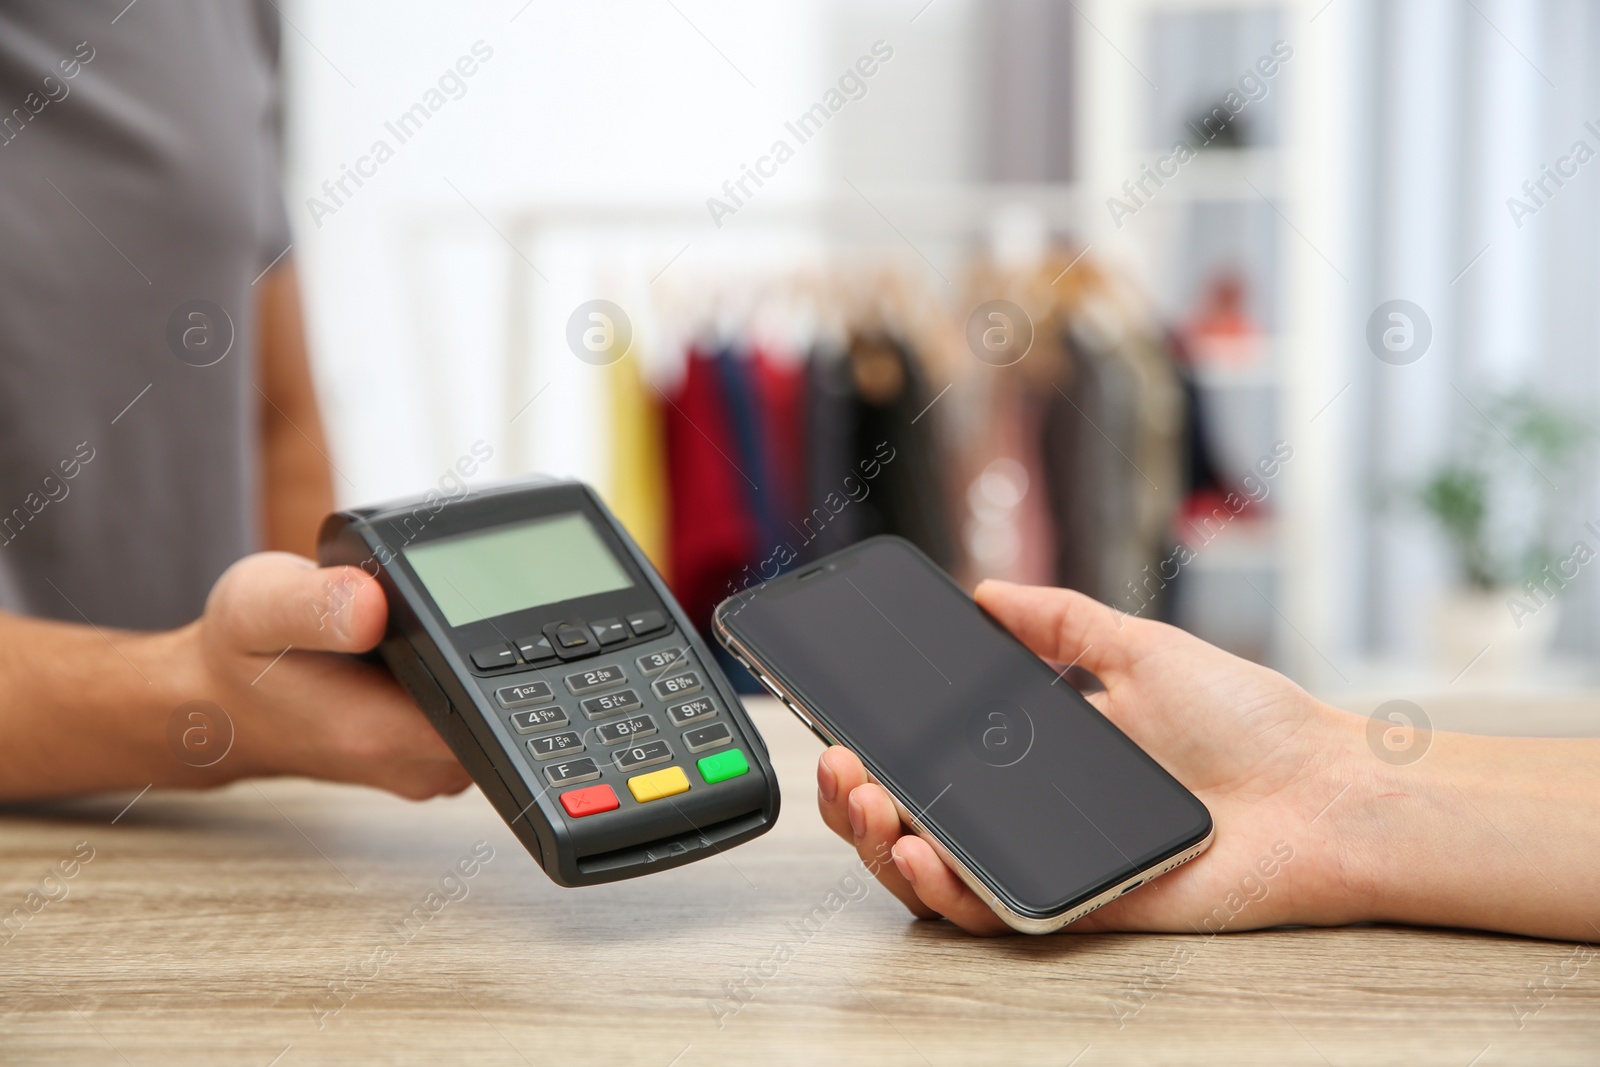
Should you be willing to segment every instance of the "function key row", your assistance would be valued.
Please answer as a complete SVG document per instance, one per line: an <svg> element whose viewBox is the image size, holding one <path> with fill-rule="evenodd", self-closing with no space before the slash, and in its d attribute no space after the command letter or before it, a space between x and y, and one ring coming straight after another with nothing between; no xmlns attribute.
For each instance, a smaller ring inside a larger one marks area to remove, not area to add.
<svg viewBox="0 0 1600 1067"><path fill-rule="evenodd" d="M673 766L627 779L629 791L638 803L647 803L679 794L690 790L690 781L682 767ZM616 810L621 805L610 785L599 784L561 794L560 801L569 817L580 818ZM733 749L697 760L696 766L702 779L706 784L715 784L749 773L749 764L742 750ZM578 771L558 784L574 784L591 780L599 774L593 760L583 759L551 768L552 772L571 765ZM664 746L665 742L650 743ZM635 766L649 765L642 762Z"/></svg>
<svg viewBox="0 0 1600 1067"><path fill-rule="evenodd" d="M663 612L651 610L632 614L621 620L614 618L600 619L587 624L575 622L549 624L541 633L507 642L502 641L473 651L468 658L481 670L497 670L513 667L523 663L536 666L556 659L575 659L594 654L603 647L624 641L630 636L641 636L666 628L667 620Z"/></svg>

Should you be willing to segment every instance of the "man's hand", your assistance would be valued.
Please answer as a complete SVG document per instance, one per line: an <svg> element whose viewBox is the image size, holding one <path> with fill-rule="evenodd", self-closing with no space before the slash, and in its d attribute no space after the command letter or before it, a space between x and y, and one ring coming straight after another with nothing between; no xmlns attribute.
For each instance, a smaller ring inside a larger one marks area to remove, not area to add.
<svg viewBox="0 0 1600 1067"><path fill-rule="evenodd" d="M332 653L364 652L376 646L384 633L388 611L378 583L355 567L322 568L288 553L261 553L236 562L214 585L202 618L182 632L195 668L192 699L212 700L231 717L235 731L232 751L211 770L225 780L250 775L298 775L376 786L415 800L463 790L471 781L450 750L407 695L383 669Z"/></svg>
<svg viewBox="0 0 1600 1067"><path fill-rule="evenodd" d="M137 633L0 614L0 801L163 786L209 786L249 776L297 775L370 785L415 799L460 791L471 781L447 746L387 671L344 655L373 649L385 631L387 611L381 587L356 567L319 568L303 557L265 552L238 561L216 582L200 620L172 632ZM211 702L224 712L228 722L211 722L208 733L221 758L186 748L185 704Z"/></svg>
<svg viewBox="0 0 1600 1067"><path fill-rule="evenodd" d="M1350 783L1351 753L1362 747L1361 720L1321 704L1273 671L1234 657L1168 625L1129 617L1076 592L986 581L976 591L976 600L1040 656L1062 663L1077 662L1101 679L1107 689L1089 700L1205 803L1215 822L1216 840L1199 858L1072 924L1078 930L1124 929L1199 932L1244 929L1294 922L1329 923L1352 921L1363 905L1350 885L1334 809L1318 818ZM819 804L824 821L867 860L891 846L895 865L879 867L879 879L920 918L944 916L972 933L995 934L1008 929L923 840L903 827L888 792L873 782L854 753L837 747L824 752L818 768Z"/></svg>

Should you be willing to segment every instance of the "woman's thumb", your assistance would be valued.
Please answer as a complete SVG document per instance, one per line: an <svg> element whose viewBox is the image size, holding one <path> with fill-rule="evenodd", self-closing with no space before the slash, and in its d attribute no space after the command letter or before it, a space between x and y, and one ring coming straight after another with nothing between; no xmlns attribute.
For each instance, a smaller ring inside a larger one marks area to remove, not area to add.
<svg viewBox="0 0 1600 1067"><path fill-rule="evenodd" d="M1022 585L996 580L981 581L974 594L978 604L1039 656L1063 664L1077 664L1109 684L1113 676L1125 670L1129 661L1128 646L1145 622L1127 616L1079 592L1064 589Z"/></svg>

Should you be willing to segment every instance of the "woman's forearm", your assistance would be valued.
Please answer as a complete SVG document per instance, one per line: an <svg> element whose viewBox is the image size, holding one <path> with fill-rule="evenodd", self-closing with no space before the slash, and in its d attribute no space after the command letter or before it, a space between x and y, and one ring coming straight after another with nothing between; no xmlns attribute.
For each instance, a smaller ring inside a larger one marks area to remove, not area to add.
<svg viewBox="0 0 1600 1067"><path fill-rule="evenodd" d="M1499 930L1541 937L1600 942L1600 740L1505 738L1436 733L1423 757L1408 765L1391 765L1361 750L1340 832L1352 836L1348 850L1359 856L1368 917L1372 920Z"/></svg>

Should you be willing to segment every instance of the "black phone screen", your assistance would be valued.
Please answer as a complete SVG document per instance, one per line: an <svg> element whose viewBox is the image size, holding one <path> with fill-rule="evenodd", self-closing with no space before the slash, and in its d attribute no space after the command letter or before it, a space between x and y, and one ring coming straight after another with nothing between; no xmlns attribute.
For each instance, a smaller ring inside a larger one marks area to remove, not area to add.
<svg viewBox="0 0 1600 1067"><path fill-rule="evenodd" d="M722 622L779 681L821 717L830 733L862 756L876 777L898 789L910 809L1021 912L1044 916L1086 899L1202 840L1211 827L1206 808L1041 660L1015 639L908 542L886 536L863 543L724 605Z"/></svg>

